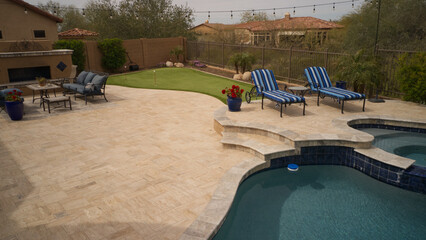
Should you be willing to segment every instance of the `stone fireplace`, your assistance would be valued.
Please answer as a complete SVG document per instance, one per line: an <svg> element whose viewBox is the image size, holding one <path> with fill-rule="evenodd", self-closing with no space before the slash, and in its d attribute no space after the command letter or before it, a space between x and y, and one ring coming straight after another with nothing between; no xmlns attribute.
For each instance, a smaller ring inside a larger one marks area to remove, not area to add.
<svg viewBox="0 0 426 240"><path fill-rule="evenodd" d="M72 63L71 57L73 50L51 50L49 51L39 51L17 52L0 52L0 84L8 84L12 85L19 82L35 80L35 78L41 76L50 79L56 79L70 76Z"/></svg>

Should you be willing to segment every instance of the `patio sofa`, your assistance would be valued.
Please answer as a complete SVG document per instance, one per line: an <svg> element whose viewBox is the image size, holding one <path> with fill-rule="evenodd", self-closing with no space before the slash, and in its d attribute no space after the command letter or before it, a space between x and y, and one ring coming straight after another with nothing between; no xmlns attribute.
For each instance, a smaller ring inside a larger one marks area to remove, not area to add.
<svg viewBox="0 0 426 240"><path fill-rule="evenodd" d="M93 96L97 95L104 96L104 99L108 102L105 95L105 86L109 75L107 73L97 72L90 72L82 71L75 79L73 82L67 83L63 83L62 86L64 89L64 96L68 93L74 94L76 100L76 94L84 95L85 99L85 104L87 105L87 96Z"/></svg>

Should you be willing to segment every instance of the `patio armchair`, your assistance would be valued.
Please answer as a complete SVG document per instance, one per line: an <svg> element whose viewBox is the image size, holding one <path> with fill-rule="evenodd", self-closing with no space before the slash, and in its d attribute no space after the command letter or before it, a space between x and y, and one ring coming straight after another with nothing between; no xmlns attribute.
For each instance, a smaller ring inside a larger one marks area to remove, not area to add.
<svg viewBox="0 0 426 240"><path fill-rule="evenodd" d="M363 100L363 106L362 110L365 111L365 98L366 100L365 94L354 92L340 88L334 87L333 86L327 73L325 67L309 67L304 70L304 72L310 86L312 92L318 92L317 102L317 106L319 106L319 97L323 98L327 96L337 100L340 105L341 102L341 113L343 114L344 105L345 101L356 100Z"/></svg>
<svg viewBox="0 0 426 240"><path fill-rule="evenodd" d="M262 110L263 108L263 103L265 97L281 105L280 113L280 117L282 117L282 110L283 104L285 107L294 103L303 103L303 115L305 115L305 107L306 105L304 97L299 96L280 90L279 89L276 80L272 71L267 69L258 69L251 72L253 82L254 82L256 89L258 95L262 95Z"/></svg>

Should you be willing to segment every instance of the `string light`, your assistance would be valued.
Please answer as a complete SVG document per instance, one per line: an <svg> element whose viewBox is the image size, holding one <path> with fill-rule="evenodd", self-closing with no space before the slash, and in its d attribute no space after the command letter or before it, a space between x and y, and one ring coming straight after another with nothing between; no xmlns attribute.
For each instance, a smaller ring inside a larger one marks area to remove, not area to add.
<svg viewBox="0 0 426 240"><path fill-rule="evenodd" d="M56 7L55 5L54 10L54 14L57 14Z"/></svg>
<svg viewBox="0 0 426 240"><path fill-rule="evenodd" d="M231 9L231 19L233 19L233 11Z"/></svg>
<svg viewBox="0 0 426 240"><path fill-rule="evenodd" d="M110 11L110 16L109 16L111 20L113 18L111 9Z"/></svg>
<svg viewBox="0 0 426 240"><path fill-rule="evenodd" d="M139 20L139 17L137 13L136 16L136 20Z"/></svg>
<svg viewBox="0 0 426 240"><path fill-rule="evenodd" d="M28 14L27 8L24 8L24 13L27 14Z"/></svg>
<svg viewBox="0 0 426 240"><path fill-rule="evenodd" d="M313 7L313 13L317 12L316 11L316 6L332 6L334 11L337 4L346 4L351 3L351 4L354 9L354 6L355 2L360 1L364 1L362 0L343 0L341 1L331 2L327 3L323 3L312 5L302 5L290 7L271 8L259 9L251 9L253 17L254 15L255 17L255 11L273 11L274 18L277 10L282 10L289 9L293 8L293 15L297 14L296 13L296 8L306 8ZM210 14L213 13L222 13L231 12L231 20L233 17L233 13L236 12L246 12L251 10L243 9L234 10L231 11L229 10L206 11L193 11L193 13L197 14L204 13L208 13L209 20L211 18ZM61 7L60 5L59 7L55 7L54 10L55 14L57 13L59 9L71 9L82 10L82 15L85 16L85 9L83 8L78 8L66 6ZM376 3L379 1L369 0L363 0L366 2ZM24 8L25 15L29 13L28 12L27 8ZM108 10L110 11L110 18L114 17L112 16L112 10ZM91 9L93 10L104 11L106 10L97 9ZM115 9L115 7L112 8Z"/></svg>

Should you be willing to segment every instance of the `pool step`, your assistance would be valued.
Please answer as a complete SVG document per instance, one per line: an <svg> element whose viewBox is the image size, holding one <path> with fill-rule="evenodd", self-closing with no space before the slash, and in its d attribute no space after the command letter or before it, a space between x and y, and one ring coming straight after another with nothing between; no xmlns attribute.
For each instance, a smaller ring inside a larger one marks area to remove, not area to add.
<svg viewBox="0 0 426 240"><path fill-rule="evenodd" d="M270 137L256 134L243 133L231 132L223 132L222 134L223 136L221 142L225 147L238 149L252 154L259 158L266 160L264 161L270 160L276 158L283 157L295 154L296 149L292 146L281 141L274 139Z"/></svg>

